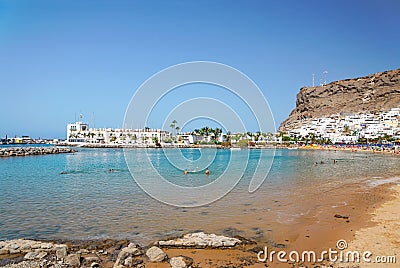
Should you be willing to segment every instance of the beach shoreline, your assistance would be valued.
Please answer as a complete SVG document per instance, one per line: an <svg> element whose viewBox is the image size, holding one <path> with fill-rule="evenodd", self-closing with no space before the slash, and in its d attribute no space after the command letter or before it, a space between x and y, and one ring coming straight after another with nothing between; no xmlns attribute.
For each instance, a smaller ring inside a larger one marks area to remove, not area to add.
<svg viewBox="0 0 400 268"><path fill-rule="evenodd" d="M323 145L313 144L309 145L283 144L256 144L252 146L239 146L232 144L229 146L225 146L218 144L178 144L174 145L170 144L164 144L161 146L138 144L101 144L97 143L75 144L60 143L56 146L99 149L103 148L124 149L185 149L183 148L196 149L245 149L289 149L312 150L341 151L357 153L373 153L400 156L400 151L398 147L393 147L390 149L383 147L362 144L356 145Z"/></svg>
<svg viewBox="0 0 400 268"><path fill-rule="evenodd" d="M399 150L394 149L390 150L389 149L385 150L380 149L379 151L378 149L368 146L360 146L350 145L344 146L324 145L308 145L304 146L298 147L299 149L308 150L339 151L349 152L354 153L363 153L378 154L382 154L396 156L400 156L400 154Z"/></svg>

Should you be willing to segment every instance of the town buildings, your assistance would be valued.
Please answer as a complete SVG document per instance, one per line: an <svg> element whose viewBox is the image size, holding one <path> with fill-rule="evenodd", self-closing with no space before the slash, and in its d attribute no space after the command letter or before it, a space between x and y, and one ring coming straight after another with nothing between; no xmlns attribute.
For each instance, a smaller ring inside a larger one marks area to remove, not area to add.
<svg viewBox="0 0 400 268"><path fill-rule="evenodd" d="M75 122L67 125L67 143L89 143L112 144L156 144L163 141L167 141L170 137L170 135L168 131L157 129L151 129L147 128L143 129L123 129L101 128L89 128L89 125L80 121Z"/></svg>
<svg viewBox="0 0 400 268"><path fill-rule="evenodd" d="M308 120L298 122L297 127L292 129L287 132L288 136L293 139L310 138L310 136L318 137L320 139L324 139L329 140L333 143L355 143L361 139L393 138L398 139L400 136L400 108L392 108L391 110L373 114L369 113L349 114L336 114L326 117L315 118Z"/></svg>

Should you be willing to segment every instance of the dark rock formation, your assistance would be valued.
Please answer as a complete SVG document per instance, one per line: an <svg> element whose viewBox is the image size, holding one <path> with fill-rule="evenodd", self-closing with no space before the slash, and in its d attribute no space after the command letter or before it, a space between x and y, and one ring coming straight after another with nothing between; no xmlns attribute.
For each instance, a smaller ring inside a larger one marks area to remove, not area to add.
<svg viewBox="0 0 400 268"><path fill-rule="evenodd" d="M76 151L70 148L52 147L8 147L6 148L0 148L0 157L24 156L37 155L55 154L66 153L75 153Z"/></svg>

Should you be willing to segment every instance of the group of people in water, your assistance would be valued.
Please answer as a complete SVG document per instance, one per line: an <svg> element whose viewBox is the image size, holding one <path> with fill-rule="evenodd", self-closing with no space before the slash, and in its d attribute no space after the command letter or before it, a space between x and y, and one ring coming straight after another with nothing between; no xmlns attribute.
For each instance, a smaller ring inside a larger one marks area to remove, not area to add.
<svg viewBox="0 0 400 268"><path fill-rule="evenodd" d="M209 176L210 172L208 168L207 167L205 173L208 177ZM184 175L187 175L189 172L186 168L184 171ZM195 170L194 172L196 172Z"/></svg>
<svg viewBox="0 0 400 268"><path fill-rule="evenodd" d="M318 162L320 163L316 162L315 161L315 165L321 164L325 164L325 162L323 161ZM336 159L333 159L333 163L336 164L337 160L336 162Z"/></svg>
<svg viewBox="0 0 400 268"><path fill-rule="evenodd" d="M210 172L208 168L207 167L205 173L208 177L210 173ZM189 172L186 168L184 171L184 175L187 175ZM68 174L71 172L63 171L59 174ZM111 168L111 169L108 170L108 172L114 172L115 170ZM193 173L194 173L198 171L193 171Z"/></svg>

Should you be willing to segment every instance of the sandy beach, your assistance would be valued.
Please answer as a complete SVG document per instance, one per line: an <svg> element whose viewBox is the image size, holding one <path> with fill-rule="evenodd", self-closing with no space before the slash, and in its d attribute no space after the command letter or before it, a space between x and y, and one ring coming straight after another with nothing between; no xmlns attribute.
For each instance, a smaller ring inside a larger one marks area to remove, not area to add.
<svg viewBox="0 0 400 268"><path fill-rule="evenodd" d="M398 267L397 263L386 263L382 264L372 263L366 263L361 257L360 262L354 261L333 262L326 258L321 262L277 262L276 257L273 262L260 262L257 258L257 254L264 246L268 246L269 250L291 252L315 251L318 259L321 252L330 248L339 252L337 246L338 240L344 240L349 246L342 252L357 251L361 254L367 250L372 252L371 261L377 256L391 257L396 256L400 250L400 239L398 215L400 208L400 186L389 183L370 188L364 186L356 193L352 194L344 188L336 193L326 193L316 201L321 203L339 198L345 199L348 203L342 206L334 207L326 207L317 211L313 215L303 219L299 225L287 227L286 233L282 233L275 245L265 245L255 244L243 245L234 249L166 249L167 256L176 256L183 255L191 257L194 261L194 267L331 267ZM153 264L148 267L170 267L160 264Z"/></svg>
<svg viewBox="0 0 400 268"><path fill-rule="evenodd" d="M321 145L314 144L310 145L306 145L298 148L305 149L318 150L339 151L344 151L356 153L356 152L361 153L370 153L385 154L397 156L400 156L400 154L399 149L391 149L377 148L373 148L370 146L366 146L348 145L344 146L326 145Z"/></svg>
<svg viewBox="0 0 400 268"><path fill-rule="evenodd" d="M369 258L371 262L362 261L361 267L399 267L400 238L400 234L399 230L400 226L398 215L400 208L400 185L396 185L391 187L392 194L389 200L380 206L373 212L371 214L370 226L362 228L356 231L353 239L348 246L348 250L358 251L361 252L370 251L373 255Z"/></svg>
<svg viewBox="0 0 400 268"><path fill-rule="evenodd" d="M396 185L388 180L386 184L370 185L366 183L362 185L344 185L337 190L322 193L313 200L317 205L315 211L299 219L297 223L282 225L279 234L275 235L274 240L267 244L255 243L250 240L231 248L205 248L161 247L169 259L181 256L189 257L192 261L191 267L325 267L373 267L398 267L397 264L381 264L360 262L340 263L335 263L326 258L320 262L309 262L295 261L281 262L276 259L263 261L257 260L257 253L263 250L267 246L269 251L283 251L288 254L292 251L315 251L318 259L321 252L330 249L337 250L337 240L344 240L349 244L345 251L356 250L363 252L367 250L372 252L374 256L397 256L400 249L400 241L398 215L400 208L400 185ZM114 267L117 254L132 241L106 241L66 242L69 254L78 253L82 261L80 267L88 267L95 262L98 266L91 267ZM29 264L33 266L20 266L30 261L21 262L26 254L18 253L0 255L0 263L9 267L36 267L37 263ZM141 266L129 266L133 267L172 267L168 261L158 262L151 262L145 257L141 257ZM143 252L151 246L143 247ZM9 264L13 262L19 262L19 264Z"/></svg>

